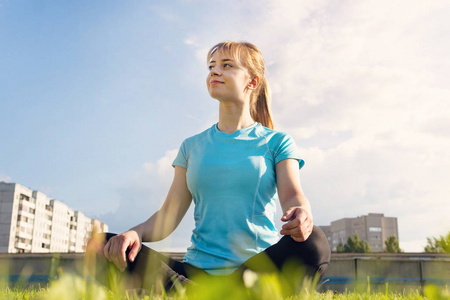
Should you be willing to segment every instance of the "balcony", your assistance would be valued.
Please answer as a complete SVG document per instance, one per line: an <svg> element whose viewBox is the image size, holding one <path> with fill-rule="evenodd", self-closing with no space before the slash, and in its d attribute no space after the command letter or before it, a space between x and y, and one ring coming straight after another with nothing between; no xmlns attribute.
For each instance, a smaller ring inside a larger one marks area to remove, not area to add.
<svg viewBox="0 0 450 300"><path fill-rule="evenodd" d="M17 238L16 236L15 244L15 248L24 250L24 252L28 252L31 251L32 246L31 243L31 238L27 239L28 238Z"/></svg>
<svg viewBox="0 0 450 300"><path fill-rule="evenodd" d="M19 205L20 205L32 208L33 209L37 208L36 207L36 204L33 202L28 201L23 199L19 200Z"/></svg>
<svg viewBox="0 0 450 300"><path fill-rule="evenodd" d="M19 203L19 208L18 213L29 217L34 216L35 212L35 208L30 207L26 205L20 204Z"/></svg>
<svg viewBox="0 0 450 300"><path fill-rule="evenodd" d="M16 233L16 237L27 239L31 239L30 240L32 239L32 234L25 232L21 231Z"/></svg>
<svg viewBox="0 0 450 300"><path fill-rule="evenodd" d="M23 215L24 214L19 214L17 219L17 223L27 224L27 225L32 227L34 224L34 217L32 214L31 217Z"/></svg>
<svg viewBox="0 0 450 300"><path fill-rule="evenodd" d="M32 197L30 198L29 196L22 194L20 194L19 199L19 201L26 201L30 203L33 203L33 205L36 201L36 199Z"/></svg>

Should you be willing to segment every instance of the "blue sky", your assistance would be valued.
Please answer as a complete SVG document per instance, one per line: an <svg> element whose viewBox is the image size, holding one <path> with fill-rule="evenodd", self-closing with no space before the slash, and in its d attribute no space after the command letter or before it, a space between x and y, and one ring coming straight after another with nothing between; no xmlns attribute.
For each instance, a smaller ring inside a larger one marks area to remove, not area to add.
<svg viewBox="0 0 450 300"><path fill-rule="evenodd" d="M255 2L225 1L18 1L0 1L0 142L0 180L15 182L43 192L92 217L98 217L108 223L112 231L122 231L144 220L158 209L170 185L173 171L170 165L183 139L207 128L218 120L218 104L208 96L205 85L206 72L205 55L211 46L222 40L247 40L259 46L265 55L273 97L273 111L276 128L294 136L306 163L301 175L304 189L312 204L316 225L325 225L337 219L362 215L372 212L399 218L400 246L407 251L422 251L427 236L437 236L450 230L449 214L450 122L450 41L445 38L450 33L450 5L443 1L409 1L407 7L399 1L366 1L359 3L348 1L265 1ZM154 247L182 248L188 246L193 222L189 213L172 238Z"/></svg>

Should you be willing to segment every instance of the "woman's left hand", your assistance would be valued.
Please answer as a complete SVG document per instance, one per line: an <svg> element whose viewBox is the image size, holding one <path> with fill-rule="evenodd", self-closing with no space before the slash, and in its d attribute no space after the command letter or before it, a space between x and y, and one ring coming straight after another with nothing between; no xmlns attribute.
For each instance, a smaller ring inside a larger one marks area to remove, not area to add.
<svg viewBox="0 0 450 300"><path fill-rule="evenodd" d="M289 207L281 218L282 222L288 222L282 226L282 230L280 232L281 235L290 235L295 241L300 242L306 241L311 233L313 228L313 223L312 216L309 210L298 206L294 207Z"/></svg>

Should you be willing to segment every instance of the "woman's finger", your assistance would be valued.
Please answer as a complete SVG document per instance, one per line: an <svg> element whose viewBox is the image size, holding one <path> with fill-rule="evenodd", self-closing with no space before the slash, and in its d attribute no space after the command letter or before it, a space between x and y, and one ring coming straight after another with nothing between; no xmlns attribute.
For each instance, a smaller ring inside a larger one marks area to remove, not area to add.
<svg viewBox="0 0 450 300"><path fill-rule="evenodd" d="M293 219L295 220L292 220L288 222L282 226L282 229L287 230L293 229L297 227L299 227L300 223L301 222L297 219Z"/></svg>
<svg viewBox="0 0 450 300"><path fill-rule="evenodd" d="M135 259L137 255L140 250L140 244L136 242L131 246L131 248L129 254L129 260L132 262L134 262L134 258Z"/></svg>
<svg viewBox="0 0 450 300"><path fill-rule="evenodd" d="M289 208L284 214L281 219L283 221L287 221L291 219L292 219L293 216L295 211L295 208Z"/></svg>
<svg viewBox="0 0 450 300"><path fill-rule="evenodd" d="M111 258L109 254L109 251L111 244L109 240L104 247L103 249L103 253L106 259L109 259L107 260L111 261Z"/></svg>

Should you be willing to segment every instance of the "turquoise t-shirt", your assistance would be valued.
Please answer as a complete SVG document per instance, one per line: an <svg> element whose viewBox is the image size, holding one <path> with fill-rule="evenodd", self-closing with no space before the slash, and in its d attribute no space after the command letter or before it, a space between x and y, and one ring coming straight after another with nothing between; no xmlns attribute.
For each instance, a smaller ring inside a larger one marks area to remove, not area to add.
<svg viewBox="0 0 450 300"><path fill-rule="evenodd" d="M280 161L290 158L299 160L299 169L303 166L304 162L299 155L293 139L284 133L268 129L257 122L250 126L229 134L219 131L216 124L207 130L184 141L172 165L187 168L186 178L188 188L195 204L194 216L195 224L191 239L192 243L184 257L184 261L209 273L225 275L231 273L246 260L267 248L279 240L278 233L274 225L276 206L276 180L275 165Z"/></svg>

